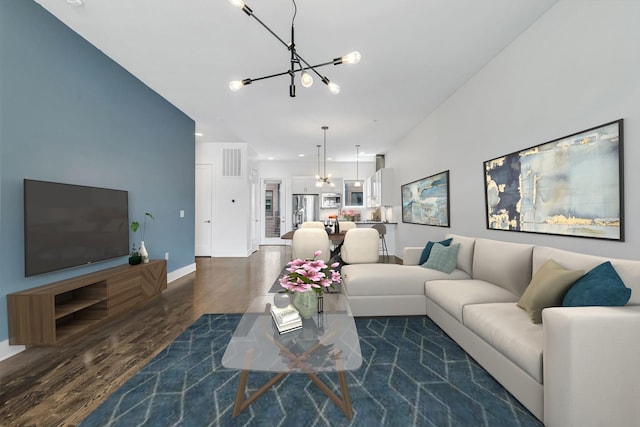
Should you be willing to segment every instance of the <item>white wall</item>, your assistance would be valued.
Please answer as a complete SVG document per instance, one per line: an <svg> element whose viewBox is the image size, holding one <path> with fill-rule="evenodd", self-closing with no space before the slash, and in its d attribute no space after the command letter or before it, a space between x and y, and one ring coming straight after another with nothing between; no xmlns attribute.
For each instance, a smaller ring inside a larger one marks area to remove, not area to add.
<svg viewBox="0 0 640 427"><path fill-rule="evenodd" d="M318 168L317 159L313 159L294 161L260 161L258 164L260 176L264 178L274 177L315 176ZM327 173L334 177L338 177L346 179L356 179L356 162L328 162L327 164ZM359 171L359 179L363 179L375 173L375 161L364 161L360 160L358 167ZM321 163L321 175L323 172Z"/></svg>
<svg viewBox="0 0 640 427"><path fill-rule="evenodd" d="M528 242L612 257L640 258L640 197L636 187L640 180L640 170L635 163L640 159L640 33L640 1L568 1L560 2L535 23L389 152L386 156L386 166L395 169L395 187L450 168L451 229L399 223L396 246L422 246L426 241L440 238L447 232L517 242ZM487 160L615 120L624 118L625 243L580 238L487 230L486 225L482 162ZM394 203L394 216L400 218L400 195L398 190Z"/></svg>
<svg viewBox="0 0 640 427"><path fill-rule="evenodd" d="M250 197L250 188L248 175L250 171L248 157L251 153L246 143L217 143L197 142L196 147L196 164L212 164L214 172L213 181L213 212L212 217L213 257L244 257L249 255ZM242 148L242 177L222 177L222 152L223 148Z"/></svg>

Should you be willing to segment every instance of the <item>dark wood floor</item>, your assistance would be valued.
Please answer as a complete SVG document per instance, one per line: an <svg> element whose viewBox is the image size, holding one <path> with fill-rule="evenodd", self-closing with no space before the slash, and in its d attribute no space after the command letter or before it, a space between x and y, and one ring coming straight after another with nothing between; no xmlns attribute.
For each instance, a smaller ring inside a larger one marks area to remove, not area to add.
<svg viewBox="0 0 640 427"><path fill-rule="evenodd" d="M197 271L171 283L163 295L136 312L125 316L96 331L81 341L60 347L32 347L21 353L0 363L0 426L61 426L76 425L194 321L204 313L242 313L253 297L264 294L268 290L291 255L290 246L262 246L259 251L246 258L200 258L196 259Z"/></svg>

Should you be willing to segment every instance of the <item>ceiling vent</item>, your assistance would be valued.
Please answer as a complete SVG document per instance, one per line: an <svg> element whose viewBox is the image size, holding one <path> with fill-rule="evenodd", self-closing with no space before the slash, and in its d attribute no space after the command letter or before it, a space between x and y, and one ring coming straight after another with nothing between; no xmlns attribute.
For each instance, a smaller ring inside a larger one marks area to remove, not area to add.
<svg viewBox="0 0 640 427"><path fill-rule="evenodd" d="M240 148L223 148L223 158L222 177L242 177L241 160L242 152Z"/></svg>

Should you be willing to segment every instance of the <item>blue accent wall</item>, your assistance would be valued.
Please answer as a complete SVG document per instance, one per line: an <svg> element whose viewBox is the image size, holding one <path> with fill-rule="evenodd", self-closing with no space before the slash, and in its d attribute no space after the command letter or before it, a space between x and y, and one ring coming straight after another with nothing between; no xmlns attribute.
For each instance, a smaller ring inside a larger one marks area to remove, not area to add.
<svg viewBox="0 0 640 427"><path fill-rule="evenodd" d="M94 271L126 263L126 257L68 270L24 278L23 206L23 178L129 190L130 220L142 220L145 212L151 212L156 220L146 225L145 242L151 258L162 258L169 252L168 272L194 264L194 206L195 158L194 121L78 35L33 1L17 0L1 0L0 5L0 341L8 339L7 294ZM130 241L140 241L139 231ZM180 209L185 211L185 218L179 218Z"/></svg>

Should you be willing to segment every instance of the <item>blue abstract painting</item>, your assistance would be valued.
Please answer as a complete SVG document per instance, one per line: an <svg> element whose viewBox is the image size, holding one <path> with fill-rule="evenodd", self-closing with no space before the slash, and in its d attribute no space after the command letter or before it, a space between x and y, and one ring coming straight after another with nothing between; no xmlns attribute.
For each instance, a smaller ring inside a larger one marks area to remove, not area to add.
<svg viewBox="0 0 640 427"><path fill-rule="evenodd" d="M416 224L449 227L450 218L449 213L449 170L442 172L401 186L402 199L402 221L406 223L412 223Z"/></svg>
<svg viewBox="0 0 640 427"><path fill-rule="evenodd" d="M484 162L487 218L487 228L492 229L597 238L624 241L623 226L622 119L610 123L498 158Z"/></svg>

